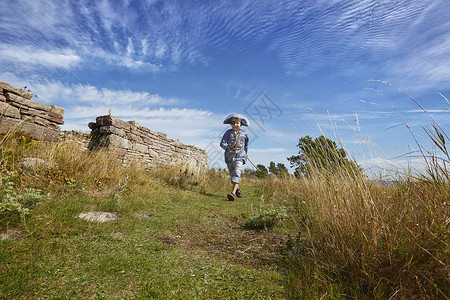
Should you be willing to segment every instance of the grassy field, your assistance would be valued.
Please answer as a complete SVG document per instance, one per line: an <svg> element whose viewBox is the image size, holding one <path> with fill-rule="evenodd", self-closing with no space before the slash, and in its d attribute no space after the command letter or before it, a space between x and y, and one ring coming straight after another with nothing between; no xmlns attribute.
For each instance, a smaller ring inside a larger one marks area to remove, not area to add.
<svg viewBox="0 0 450 300"><path fill-rule="evenodd" d="M114 203L112 197L91 197L81 193L50 197L37 206L26 220L26 230L19 239L10 239L1 242L1 269L0 282L2 298L38 298L42 297L57 298L168 298L175 299L210 298L283 298L283 279L276 267L277 246L272 243L279 238L275 233L246 231L239 228L240 214L250 213L252 205L258 205L258 198L254 196L253 187L247 187L243 189L247 196L244 201L226 202L224 195L207 195L181 190L155 182L145 184L126 194L120 200L120 204ZM89 222L76 217L85 211L111 211L120 213L120 217L115 221L104 223Z"/></svg>
<svg viewBox="0 0 450 300"><path fill-rule="evenodd" d="M146 171L136 165L121 167L114 154L101 151L90 152L80 150L74 145L36 143L19 134L3 137L1 144L0 232L4 238L0 243L0 299L135 299L436 299L449 299L449 197L448 170L436 163L430 176L406 179L393 186L379 185L360 174L346 171L326 170L307 178L273 177L262 180L244 179L242 187L244 197L233 202L226 201L230 181L225 173L212 170L197 174L174 168L162 168ZM79 214L91 211L113 212L119 218L107 223L91 222L78 218ZM41 158L53 164L35 166L33 170L21 171L16 165L26 157Z"/></svg>

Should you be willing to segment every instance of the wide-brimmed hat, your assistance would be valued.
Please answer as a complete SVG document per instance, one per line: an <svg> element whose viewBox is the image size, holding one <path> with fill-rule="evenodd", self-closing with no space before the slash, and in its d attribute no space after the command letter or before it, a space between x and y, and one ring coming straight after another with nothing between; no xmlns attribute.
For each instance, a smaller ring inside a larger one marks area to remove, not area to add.
<svg viewBox="0 0 450 300"><path fill-rule="evenodd" d="M231 124L231 120L235 118L236 118L240 119L242 126L250 126L250 122L249 121L244 115L236 113L230 113L230 114L226 116L223 122L223 124Z"/></svg>

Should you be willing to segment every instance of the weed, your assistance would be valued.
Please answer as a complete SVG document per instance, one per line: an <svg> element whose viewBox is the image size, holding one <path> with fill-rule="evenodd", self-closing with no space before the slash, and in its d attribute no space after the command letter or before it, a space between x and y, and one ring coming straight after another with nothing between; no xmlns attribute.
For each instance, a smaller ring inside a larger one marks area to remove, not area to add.
<svg viewBox="0 0 450 300"><path fill-rule="evenodd" d="M245 229L255 230L270 229L277 225L280 221L287 217L287 212L286 208L282 207L277 208L272 205L270 206L264 203L263 195L261 198L260 207L257 209L252 211L249 218L244 221L240 226Z"/></svg>
<svg viewBox="0 0 450 300"><path fill-rule="evenodd" d="M0 225L4 225L3 223L7 223L18 218L24 219L25 215L29 213L29 209L41 201L42 201L43 197L40 190L31 188L24 190L26 191L21 192L16 189L17 172L13 171L4 170L0 172Z"/></svg>
<svg viewBox="0 0 450 300"><path fill-rule="evenodd" d="M0 163L5 169L12 170L15 168L15 164L21 160L24 157L28 156L30 152L37 142L32 140L32 139L29 135L22 131L12 131L6 134L0 135Z"/></svg>

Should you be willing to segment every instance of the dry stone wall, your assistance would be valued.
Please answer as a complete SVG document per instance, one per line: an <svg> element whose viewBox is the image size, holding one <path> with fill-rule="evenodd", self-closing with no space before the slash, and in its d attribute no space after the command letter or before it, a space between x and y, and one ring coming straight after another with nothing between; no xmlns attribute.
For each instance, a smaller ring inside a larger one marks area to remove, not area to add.
<svg viewBox="0 0 450 300"><path fill-rule="evenodd" d="M112 147L117 149L123 153L123 161L125 164L135 160L143 162L149 167L161 165L184 165L190 169L206 169L208 164L207 155L205 151L190 145L184 145L180 141L167 138L165 134L159 133L142 126L137 121L130 121L126 122L110 115L96 117L96 122L89 123L89 127L92 131L89 146L90 150L97 147Z"/></svg>
<svg viewBox="0 0 450 300"><path fill-rule="evenodd" d="M58 142L75 142L83 149L92 149L98 147L104 147L113 148L123 153L123 163L127 164L135 159L149 167L161 165L183 165L192 170L206 169L208 164L207 155L204 150L188 145L184 145L180 141L167 138L165 134L154 132L134 121L125 122L111 115L100 116L96 118L96 122L89 123L89 128L93 131L89 135L75 131L67 132L59 130L63 123L64 109L54 105L46 105L31 100L33 95L28 92L0 81L0 135L15 130L23 131L31 136L34 140Z"/></svg>
<svg viewBox="0 0 450 300"><path fill-rule="evenodd" d="M62 131L60 132L59 141L63 144L67 144L69 143L76 144L78 148L86 152L89 148L90 138L90 134L85 132L82 132L77 130L73 130L71 131Z"/></svg>
<svg viewBox="0 0 450 300"><path fill-rule="evenodd" d="M64 124L63 118L64 114L64 109L54 105L46 105L31 100L33 95L23 90L14 87L6 83L0 81L0 134L4 134L12 130L16 130L23 131L31 136L34 140L51 141L58 141L60 129L60 125Z"/></svg>

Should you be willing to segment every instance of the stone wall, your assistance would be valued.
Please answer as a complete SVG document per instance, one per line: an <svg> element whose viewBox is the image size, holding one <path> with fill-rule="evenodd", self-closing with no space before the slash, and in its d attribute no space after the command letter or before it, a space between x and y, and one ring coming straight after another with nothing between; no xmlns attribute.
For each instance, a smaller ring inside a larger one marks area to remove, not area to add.
<svg viewBox="0 0 450 300"><path fill-rule="evenodd" d="M205 151L196 147L182 144L180 141L167 138L165 134L155 132L145 127L141 126L138 122L132 121L126 122L110 115L96 117L96 122L89 123L89 127L92 131L89 146L90 150L97 147L112 147L117 149L123 153L123 161L125 164L135 160L145 163L148 167L160 165L184 165L190 169L206 169L208 165L207 155Z"/></svg>
<svg viewBox="0 0 450 300"><path fill-rule="evenodd" d="M60 131L59 137L59 141L63 144L67 144L69 143L76 144L78 148L86 152L89 148L90 138L90 134L76 130L71 130L73 131Z"/></svg>
<svg viewBox="0 0 450 300"><path fill-rule="evenodd" d="M28 92L0 81L0 134L4 134L14 130L23 131L31 136L34 140L58 142L75 142L83 149L92 149L98 147L104 147L113 148L123 153L123 163L126 164L134 160L144 163L148 167L163 165L183 165L192 170L205 169L209 166L205 150L183 144L177 140L168 139L165 134L154 132L134 121L126 122L110 115L96 117L96 122L89 123L89 127L92 131L90 135L75 131L66 132L61 130L59 125L63 124L64 109L54 105L46 105L30 100L34 96Z"/></svg>
<svg viewBox="0 0 450 300"><path fill-rule="evenodd" d="M60 129L59 125L64 124L63 118L64 112L63 108L53 105L46 105L31 100L33 95L23 90L14 87L6 83L0 81L0 134L4 134L12 130L16 130L23 131L31 136L34 140L49 141L58 141Z"/></svg>

